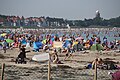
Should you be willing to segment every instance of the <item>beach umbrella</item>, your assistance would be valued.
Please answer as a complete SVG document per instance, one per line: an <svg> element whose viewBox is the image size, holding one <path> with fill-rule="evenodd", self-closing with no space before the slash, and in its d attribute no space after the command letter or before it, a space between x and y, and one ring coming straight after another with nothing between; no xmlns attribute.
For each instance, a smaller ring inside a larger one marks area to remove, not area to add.
<svg viewBox="0 0 120 80"><path fill-rule="evenodd" d="M44 44L46 44L46 39L45 39L41 42Z"/></svg>
<svg viewBox="0 0 120 80"><path fill-rule="evenodd" d="M13 43L14 41L10 39L6 39L6 42L9 43Z"/></svg>
<svg viewBox="0 0 120 80"><path fill-rule="evenodd" d="M91 51L95 51L96 49L96 44L93 44L90 49Z"/></svg>
<svg viewBox="0 0 120 80"><path fill-rule="evenodd" d="M22 45L26 45L27 43L25 39L24 38L21 42Z"/></svg>
<svg viewBox="0 0 120 80"><path fill-rule="evenodd" d="M95 51L98 50L99 51L104 49L102 45L100 44L93 44L90 49L91 51Z"/></svg>
<svg viewBox="0 0 120 80"><path fill-rule="evenodd" d="M39 49L39 47L35 44L37 43L33 42L33 49Z"/></svg>
<svg viewBox="0 0 120 80"><path fill-rule="evenodd" d="M103 46L101 44L97 44L97 47L96 47L98 51L103 50L104 50Z"/></svg>
<svg viewBox="0 0 120 80"><path fill-rule="evenodd" d="M45 61L49 60L49 53L42 53L44 54L34 55L32 58L32 60L37 61Z"/></svg>
<svg viewBox="0 0 120 80"><path fill-rule="evenodd" d="M42 42L35 42L35 43L38 48L42 48L43 45Z"/></svg>
<svg viewBox="0 0 120 80"><path fill-rule="evenodd" d="M2 33L1 36L6 36L8 34L6 33Z"/></svg>

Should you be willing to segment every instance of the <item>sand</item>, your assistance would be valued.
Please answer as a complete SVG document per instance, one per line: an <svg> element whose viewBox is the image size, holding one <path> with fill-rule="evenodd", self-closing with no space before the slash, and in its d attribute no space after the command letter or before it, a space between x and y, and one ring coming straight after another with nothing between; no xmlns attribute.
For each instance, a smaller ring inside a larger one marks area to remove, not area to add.
<svg viewBox="0 0 120 80"><path fill-rule="evenodd" d="M73 58L70 58L64 61L65 54L63 53L58 53L60 59L63 64L61 65L51 64L51 75L53 80L93 80L94 76L94 70L90 69L83 69L88 63L93 61L96 57L99 57L103 59L108 58L112 60L113 61L117 62L118 65L120 65L120 54L119 52L111 51L102 51L102 53L98 53L97 51L91 51L87 50L89 51L84 52L86 51L77 52L73 54ZM6 64L5 71L5 80L47 80L47 62L43 63L30 61L34 54L40 54L44 52L40 51L42 52L36 52L30 51L32 52L27 53L27 64L15 64L15 62L14 62L16 58L19 53L17 48L12 50L7 50L7 53L3 53L2 49L1 51L0 49L0 54L4 56L4 58L0 57L0 66L3 62L4 63ZM115 72L116 70L98 70L98 80L111 80L111 76L107 74L109 71L111 72Z"/></svg>

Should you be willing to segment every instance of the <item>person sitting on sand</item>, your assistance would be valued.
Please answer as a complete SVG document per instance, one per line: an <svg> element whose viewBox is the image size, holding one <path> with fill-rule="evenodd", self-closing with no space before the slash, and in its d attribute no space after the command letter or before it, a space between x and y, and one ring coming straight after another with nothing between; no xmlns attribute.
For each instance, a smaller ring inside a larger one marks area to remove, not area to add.
<svg viewBox="0 0 120 80"><path fill-rule="evenodd" d="M110 49L106 44L104 47L104 50L109 51L110 51Z"/></svg>
<svg viewBox="0 0 120 80"><path fill-rule="evenodd" d="M98 68L102 68L102 67L104 64L103 60L101 58L97 58L94 60L89 64L88 65L86 68L88 69L92 68L93 70L95 67L95 63L96 63Z"/></svg>
<svg viewBox="0 0 120 80"><path fill-rule="evenodd" d="M94 70L95 66L95 62L97 64L97 68L103 69L102 68L104 65L104 63L102 59L100 58L95 59L92 63L92 67Z"/></svg>
<svg viewBox="0 0 120 80"><path fill-rule="evenodd" d="M98 58L94 60L93 59L92 63L88 64L89 65L85 68L90 69L90 68L94 69L95 67L95 62L97 64L97 68L102 69L108 70L115 69L120 69L120 66L115 64L117 62L106 60L103 61L101 58Z"/></svg>
<svg viewBox="0 0 120 80"><path fill-rule="evenodd" d="M2 43L4 53L6 53L6 51L8 43L7 43L5 39Z"/></svg>
<svg viewBox="0 0 120 80"><path fill-rule="evenodd" d="M54 49L50 54L50 59L53 64L61 64L61 61L60 61L58 56L57 53L56 49Z"/></svg>
<svg viewBox="0 0 120 80"><path fill-rule="evenodd" d="M23 45L22 46L20 49L20 53L16 59L16 63L22 63L20 64L25 63L27 62L25 62L26 54L25 49Z"/></svg>
<svg viewBox="0 0 120 80"><path fill-rule="evenodd" d="M90 40L88 39L85 43L85 44L84 48L87 49L91 48L90 47Z"/></svg>

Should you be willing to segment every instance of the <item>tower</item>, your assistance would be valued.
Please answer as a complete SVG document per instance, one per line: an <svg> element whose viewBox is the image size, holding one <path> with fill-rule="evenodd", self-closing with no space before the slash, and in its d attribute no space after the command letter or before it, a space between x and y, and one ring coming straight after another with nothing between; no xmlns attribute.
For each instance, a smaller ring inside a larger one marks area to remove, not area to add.
<svg viewBox="0 0 120 80"><path fill-rule="evenodd" d="M98 9L96 12L96 18L100 18L100 13Z"/></svg>

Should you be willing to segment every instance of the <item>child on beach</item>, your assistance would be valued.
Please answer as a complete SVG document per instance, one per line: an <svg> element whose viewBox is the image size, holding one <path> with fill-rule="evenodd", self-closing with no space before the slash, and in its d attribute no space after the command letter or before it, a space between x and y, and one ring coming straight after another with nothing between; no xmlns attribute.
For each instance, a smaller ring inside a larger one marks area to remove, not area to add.
<svg viewBox="0 0 120 80"><path fill-rule="evenodd" d="M62 64L60 60L59 59L56 49L54 49L50 54L50 59L53 64Z"/></svg>
<svg viewBox="0 0 120 80"><path fill-rule="evenodd" d="M2 43L4 53L6 53L6 51L8 43L7 43L5 39Z"/></svg>

